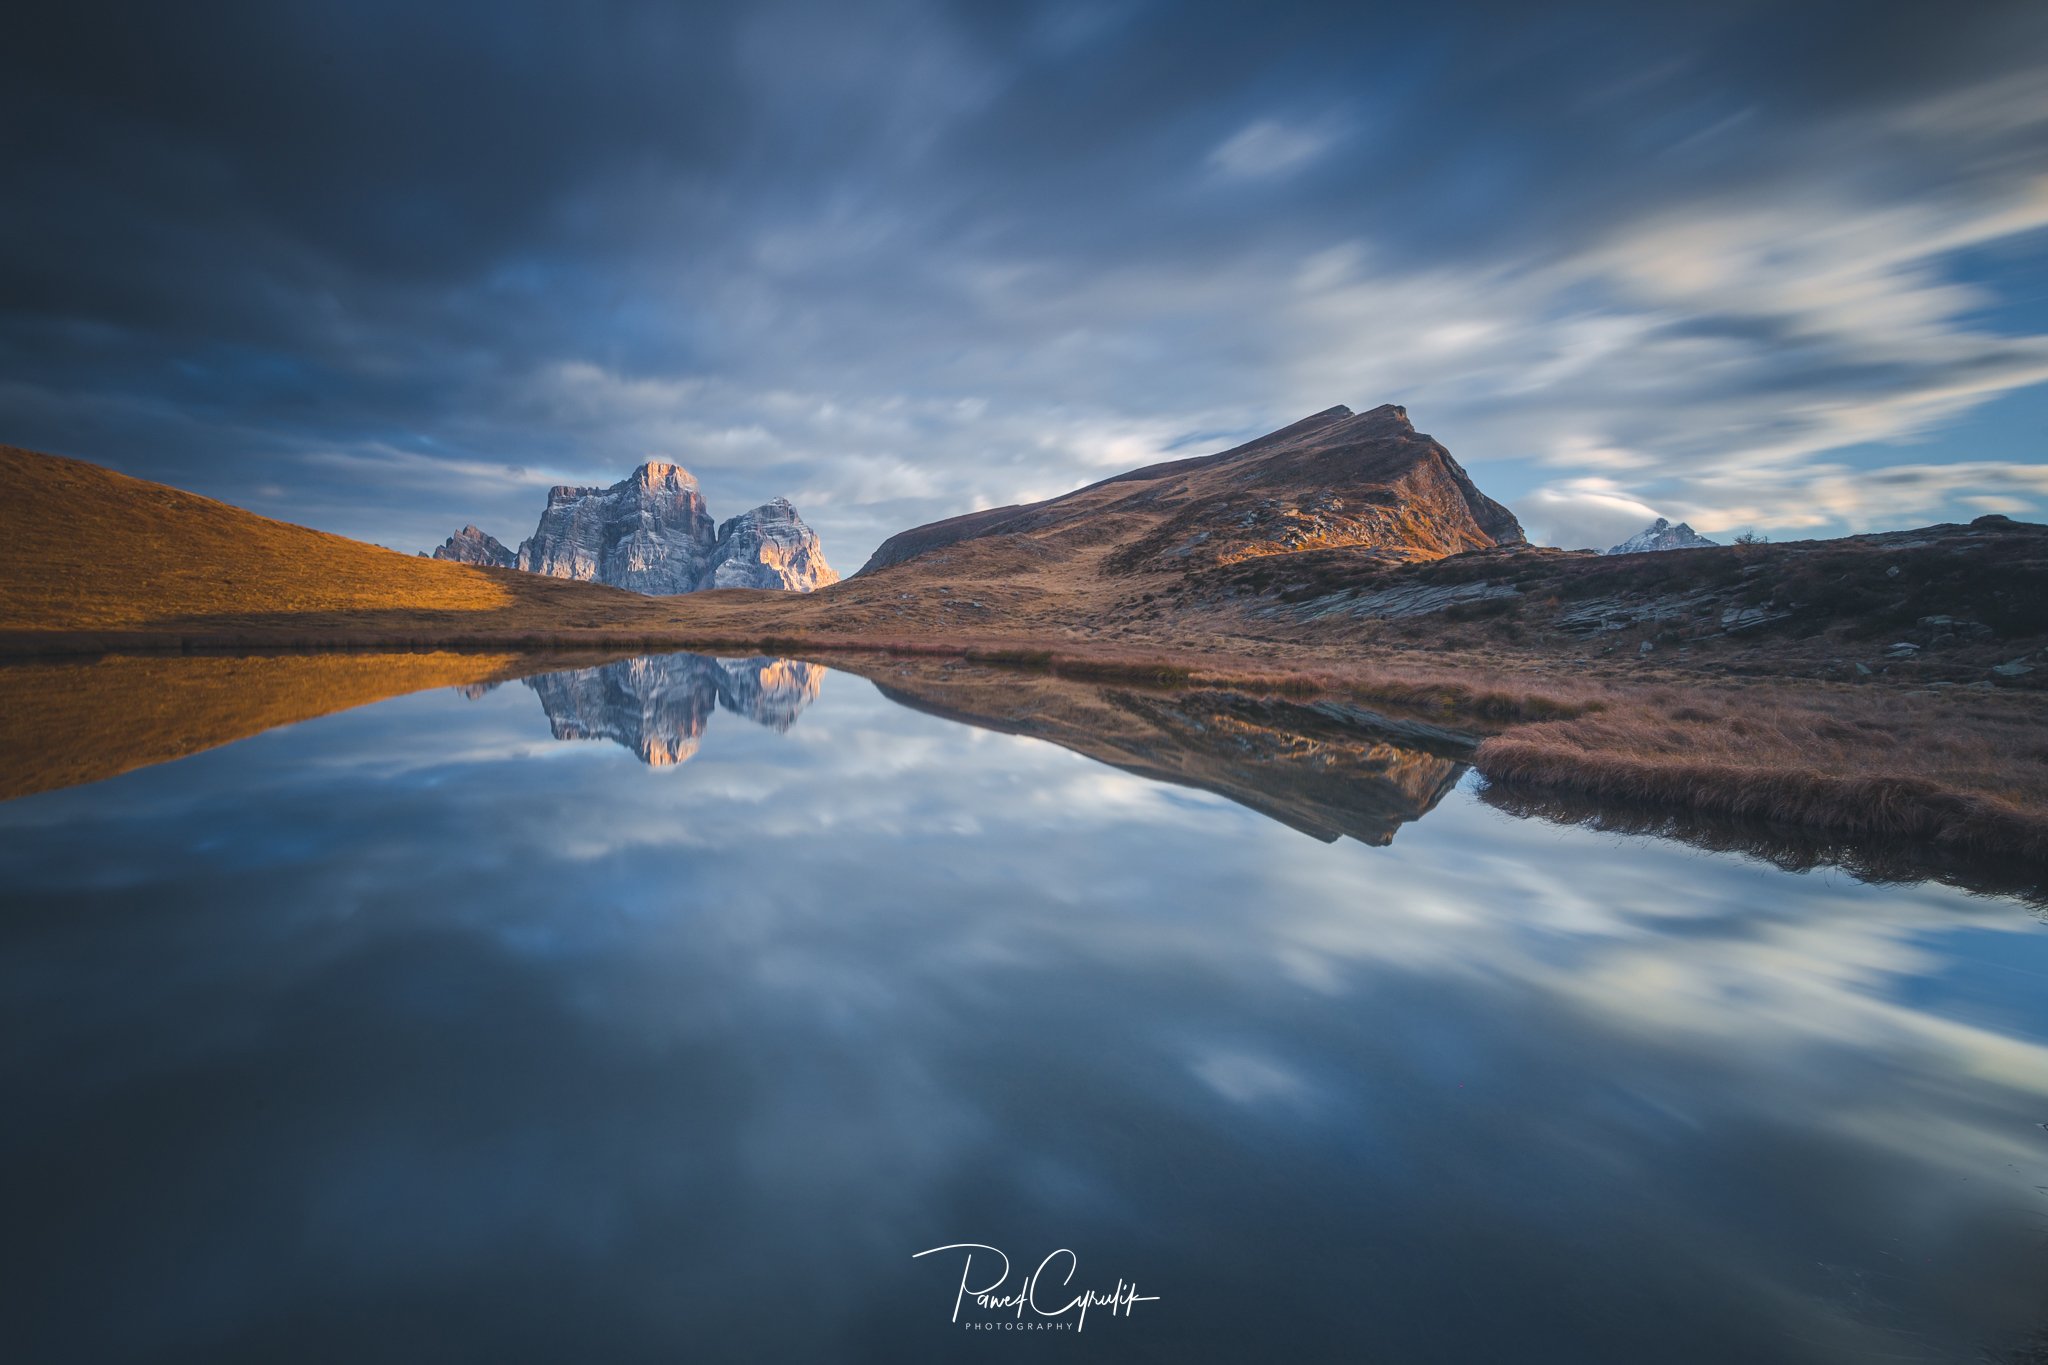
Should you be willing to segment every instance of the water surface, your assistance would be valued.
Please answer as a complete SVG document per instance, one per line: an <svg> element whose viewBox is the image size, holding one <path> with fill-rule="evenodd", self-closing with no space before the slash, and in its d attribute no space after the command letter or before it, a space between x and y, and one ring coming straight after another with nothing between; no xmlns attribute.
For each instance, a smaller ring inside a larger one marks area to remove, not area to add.
<svg viewBox="0 0 2048 1365"><path fill-rule="evenodd" d="M0 804L0 1045L7 1358L25 1360L889 1360L1007 1358L1589 1362L1963 1360L2023 1350L2048 1319L2048 931L2020 902L1930 884L1889 886L1517 816L1482 802L1452 743L1413 728L1335 732L1331 716L1268 703L936 675L888 684L787 661L663 657L397 698L109 779ZM1041 1287L1041 1306L1134 1280L1145 1301L1089 1311L1081 1334L982 1330L1003 1315L955 1301L966 1253L913 1254L957 1242L1004 1249L1022 1275L1057 1247L1078 1258L1071 1285ZM957 722L1009 687L1008 734Z"/></svg>

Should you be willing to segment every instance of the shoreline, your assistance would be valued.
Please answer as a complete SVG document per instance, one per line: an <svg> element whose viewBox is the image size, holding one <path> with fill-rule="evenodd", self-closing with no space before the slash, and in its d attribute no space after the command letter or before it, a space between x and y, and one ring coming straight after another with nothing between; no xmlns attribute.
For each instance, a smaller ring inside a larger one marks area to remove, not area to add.
<svg viewBox="0 0 2048 1365"><path fill-rule="evenodd" d="M162 666L172 660L468 658L498 674L518 655L517 673L584 666L639 654L681 652L803 658L866 676L891 662L913 661L1094 684L1184 691L1198 688L1348 704L1470 734L1474 770L1500 791L1578 798L1641 810L1689 813L1860 841L1897 840L1958 856L1978 855L2048 867L2048 793L2021 800L1954 775L1871 761L1872 748L1858 750L1858 770L1844 772L1838 747L1820 740L1840 728L1838 715L1875 704L1892 726L1915 715L1925 723L1910 745L1886 745L1893 759L1909 746L1923 759L1959 742L1967 717L1936 714L1989 703L2016 724L2038 723L2027 693L1958 695L1889 682L1854 684L1707 676L1636 681L1586 670L1562 686L1532 658L1522 668L1400 649L1352 659L1249 659L1237 651L1141 650L1108 642L1086 647L1037 641L922 641L840 637L580 631L568 636L528 634L366 637L165 632L63 633L23 650L21 635L0 639L0 678L25 666L60 669L125 658ZM1797 708L1808 711L1809 728L1745 737L1734 751L1703 755L1682 741L1645 749L1640 735L1681 717L1689 730L1745 726L1747 716Z"/></svg>
<svg viewBox="0 0 2048 1365"><path fill-rule="evenodd" d="M265 670L210 664L213 674L250 680L273 715L304 711L317 697L283 684L295 675L336 685L335 698L375 699L381 655L397 671L450 679L518 654L573 668L596 658L675 652L797 657L870 672L884 661L994 670L1100 688L1201 687L1346 702L1470 733L1490 782L1662 808L1761 816L1829 836L1927 839L1950 848L2048 857L2048 529L1999 517L1842 539L1615 556L1503 546L1395 564L1360 546L1289 550L1206 567L1110 562L1159 528L1110 520L1104 526L959 540L806 595L736 588L654 598L581 581L419 558L282 522L87 464L0 447L0 470L19 492L0 514L0 679L16 691L14 727L32 746L33 679L126 659L84 690L67 721L90 737L94 694L123 705L113 675L198 676L177 661L272 658ZM245 719L224 681L209 713L223 734ZM180 733L175 698L147 697L171 740ZM1090 496L1125 498L1129 481L1109 480Z"/></svg>

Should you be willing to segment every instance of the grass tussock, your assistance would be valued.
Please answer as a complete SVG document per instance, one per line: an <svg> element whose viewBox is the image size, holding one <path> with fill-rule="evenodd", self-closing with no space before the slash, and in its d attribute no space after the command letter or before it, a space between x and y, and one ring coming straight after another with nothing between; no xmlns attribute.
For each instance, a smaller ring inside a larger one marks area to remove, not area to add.
<svg viewBox="0 0 2048 1365"><path fill-rule="evenodd" d="M1490 782L1622 802L1673 807L1862 839L1892 839L2048 862L2048 746L2043 743L2038 711L2022 699L1933 693L1876 695L1856 690L1749 687L1713 692L1690 688L1659 688L1624 696L1599 714L1517 727L1482 743L1474 764Z"/></svg>

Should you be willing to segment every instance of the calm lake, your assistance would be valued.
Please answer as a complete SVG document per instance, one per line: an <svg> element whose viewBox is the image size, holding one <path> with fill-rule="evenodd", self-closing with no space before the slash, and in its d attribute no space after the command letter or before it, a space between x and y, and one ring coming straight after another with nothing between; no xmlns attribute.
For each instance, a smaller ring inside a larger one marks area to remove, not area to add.
<svg viewBox="0 0 2048 1365"><path fill-rule="evenodd" d="M1337 732L1328 711L947 672L874 680L809 664L682 655L409 694L95 782L0 803L0 1178L6 1206L0 1356L11 1361L1052 1360L1463 1362L1804 1362L2037 1360L2048 1315L2048 925L2024 898L1782 869L1754 856L1518 815L1485 801L1453 744L1423 728Z"/></svg>

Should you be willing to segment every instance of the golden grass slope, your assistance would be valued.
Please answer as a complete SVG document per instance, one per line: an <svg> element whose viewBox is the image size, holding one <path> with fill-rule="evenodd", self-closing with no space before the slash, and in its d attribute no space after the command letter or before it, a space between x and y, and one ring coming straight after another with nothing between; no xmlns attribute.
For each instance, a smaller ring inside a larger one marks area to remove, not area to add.
<svg viewBox="0 0 2048 1365"><path fill-rule="evenodd" d="M216 501L81 462L0 446L0 581L7 589L0 607L0 628L11 630L94 630L134 628L173 618L199 619L252 611L276 613L409 609L482 613L506 607L514 596L505 583L469 566L422 559L264 517Z"/></svg>
<svg viewBox="0 0 2048 1365"><path fill-rule="evenodd" d="M679 648L693 615L673 598L652 598L600 585L409 555L265 517L223 503L70 459L0 445L0 654L85 653L119 649L378 648L529 648L668 642ZM744 602L789 594L733 591L714 595Z"/></svg>

